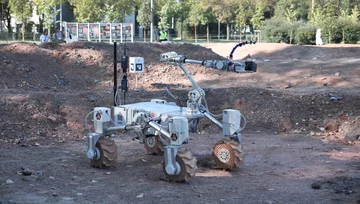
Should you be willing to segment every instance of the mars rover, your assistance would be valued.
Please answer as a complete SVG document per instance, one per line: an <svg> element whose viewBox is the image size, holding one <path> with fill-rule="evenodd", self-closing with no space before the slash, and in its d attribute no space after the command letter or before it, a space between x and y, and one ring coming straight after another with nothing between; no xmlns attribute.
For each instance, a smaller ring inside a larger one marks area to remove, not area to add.
<svg viewBox="0 0 360 204"><path fill-rule="evenodd" d="M246 122L244 117L238 110L230 109L223 110L222 118L222 122L218 121L215 116L208 109L205 96L205 92L193 79L185 68L183 64L197 64L209 68L238 73L252 72L256 72L257 65L251 61L237 62L239 61L232 61L232 53L236 50L236 46L230 55L230 59L224 60L206 60L202 61L190 59L175 52L162 53L159 60L165 64L171 64L178 65L192 84L193 88L188 94L187 107L180 107L173 102L157 99L153 99L149 102L142 102L130 104L118 104L117 99L120 90L116 83L116 42L114 48L115 61L114 66L114 80L115 104L113 108L101 107L97 107L87 115L92 117L94 129L87 136L88 145L87 156L91 161L92 166L100 168L109 167L115 164L117 156L117 146L111 138L107 137L111 132L118 131L133 131L136 135L137 141L144 144L146 151L153 154L164 153L163 169L169 181L188 181L191 177L195 175L197 168L197 160L190 151L179 149L189 142L189 131L195 132L198 124L199 119L207 118L214 122L221 129L225 137L214 145L212 154L218 167L225 169L232 169L238 167L243 160L243 150L241 144L241 131L245 128ZM127 79L126 75L128 63L130 65L130 72L142 72L144 68L144 63L143 58L130 58L129 61L126 55L121 57L121 63L123 70L123 79L120 87L122 92L127 92Z"/></svg>

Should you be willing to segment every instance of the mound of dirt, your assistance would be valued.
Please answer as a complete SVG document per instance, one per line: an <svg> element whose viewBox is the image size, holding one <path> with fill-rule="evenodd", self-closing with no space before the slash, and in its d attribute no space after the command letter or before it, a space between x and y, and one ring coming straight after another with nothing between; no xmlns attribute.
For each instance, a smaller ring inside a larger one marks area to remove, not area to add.
<svg viewBox="0 0 360 204"><path fill-rule="evenodd" d="M343 48L317 55L319 59L315 63L308 60L325 48L298 46L284 47L280 44L247 46L242 52L257 59L259 72L252 74L237 74L191 65L185 65L192 77L205 89L210 110L215 113L221 113L224 108L237 108L247 117L247 131L261 131L306 133L316 135L331 134L332 137L342 138L350 132L356 132L359 125L360 106L359 85L359 65L346 61L340 62L345 57L355 57L359 51L358 47ZM23 143L40 140L56 141L81 140L86 135L85 116L96 106L113 106L113 45L100 43L75 42L66 44L47 43L40 46L28 43L0 44L0 112L2 116L0 122L1 141L5 143ZM216 50L223 45L228 50L227 44L210 46L213 50L197 45L190 44L130 43L126 45L127 56L144 57L146 66L144 74L129 74L129 84L130 90L126 97L126 103L149 101L152 97L175 101L163 90L166 86L174 94L178 96L184 106L191 85L179 67L159 62L160 53L174 51L189 58L198 60L213 59L224 59L224 55ZM202 121L198 132L219 132L217 128L208 121ZM124 45L118 45L117 55L121 56L125 49ZM339 60L335 67L331 60ZM118 70L120 77L121 71L119 63ZM270 52L268 47L276 47ZM269 57L271 62L263 61ZM240 55L234 55L239 59ZM292 59L297 57L298 61Z"/></svg>

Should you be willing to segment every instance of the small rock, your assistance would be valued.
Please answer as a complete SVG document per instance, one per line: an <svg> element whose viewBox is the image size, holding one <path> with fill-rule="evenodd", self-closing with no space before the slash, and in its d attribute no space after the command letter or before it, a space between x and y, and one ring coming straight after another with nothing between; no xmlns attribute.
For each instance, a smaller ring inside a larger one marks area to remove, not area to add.
<svg viewBox="0 0 360 204"><path fill-rule="evenodd" d="M56 63L57 61L57 59L53 59L52 61Z"/></svg>
<svg viewBox="0 0 360 204"><path fill-rule="evenodd" d="M224 202L225 201L227 200L225 199L220 199L220 201Z"/></svg>
<svg viewBox="0 0 360 204"><path fill-rule="evenodd" d="M327 139L323 139L321 140L324 144L328 144L329 141Z"/></svg>
<svg viewBox="0 0 360 204"><path fill-rule="evenodd" d="M312 183L311 186L313 189L320 189L321 187L322 186L318 183Z"/></svg>
<svg viewBox="0 0 360 204"><path fill-rule="evenodd" d="M75 193L79 196L82 196L84 194L80 193Z"/></svg>
<svg viewBox="0 0 360 204"><path fill-rule="evenodd" d="M136 196L138 198L143 198L144 194L142 193Z"/></svg>
<svg viewBox="0 0 360 204"><path fill-rule="evenodd" d="M22 175L27 176L29 176L34 172L28 168L24 168L26 169L22 170Z"/></svg>
<svg viewBox="0 0 360 204"><path fill-rule="evenodd" d="M52 176L49 176L49 179L54 180L56 179Z"/></svg>
<svg viewBox="0 0 360 204"><path fill-rule="evenodd" d="M99 83L101 81L99 80L94 80L95 83Z"/></svg>
<svg viewBox="0 0 360 204"><path fill-rule="evenodd" d="M341 73L337 72L336 71L335 76L340 76L340 74Z"/></svg>
<svg viewBox="0 0 360 204"><path fill-rule="evenodd" d="M347 140L347 144L350 145L356 144L354 142L349 140L348 142Z"/></svg>
<svg viewBox="0 0 360 204"><path fill-rule="evenodd" d="M38 143L33 144L36 146L40 146L40 144Z"/></svg>
<svg viewBox="0 0 360 204"><path fill-rule="evenodd" d="M57 193L53 192L55 193L52 193L52 196L56 197L57 195L58 197Z"/></svg>
<svg viewBox="0 0 360 204"><path fill-rule="evenodd" d="M89 96L88 99L90 102L95 102L95 100L96 100L94 96Z"/></svg>
<svg viewBox="0 0 360 204"><path fill-rule="evenodd" d="M288 117L284 117L284 118L280 120L279 129L281 133L285 133L289 131L293 128L293 125L291 119Z"/></svg>
<svg viewBox="0 0 360 204"><path fill-rule="evenodd" d="M56 120L56 117L52 116L48 116L48 119L53 122L56 122L57 118Z"/></svg>
<svg viewBox="0 0 360 204"><path fill-rule="evenodd" d="M270 62L272 60L266 59L265 58L264 62Z"/></svg>
<svg viewBox="0 0 360 204"><path fill-rule="evenodd" d="M342 100L342 97L338 96L332 96L328 99L330 99L330 101L338 101Z"/></svg>
<svg viewBox="0 0 360 204"><path fill-rule="evenodd" d="M345 134L345 139L352 141L354 141L360 139L360 134Z"/></svg>
<svg viewBox="0 0 360 204"><path fill-rule="evenodd" d="M317 58L318 57L314 57L313 60L316 60Z"/></svg>
<svg viewBox="0 0 360 204"><path fill-rule="evenodd" d="M13 184L14 183L11 179L7 179L6 182L8 184Z"/></svg>
<svg viewBox="0 0 360 204"><path fill-rule="evenodd" d="M324 83L323 86L328 86L328 83Z"/></svg>
<svg viewBox="0 0 360 204"><path fill-rule="evenodd" d="M97 183L97 181L95 180L91 180L92 183Z"/></svg>
<svg viewBox="0 0 360 204"><path fill-rule="evenodd" d="M111 174L111 172L107 172L104 174L109 175Z"/></svg>
<svg viewBox="0 0 360 204"><path fill-rule="evenodd" d="M20 139L19 138L15 138L17 139L14 139L13 144L19 144L20 143Z"/></svg>
<svg viewBox="0 0 360 204"><path fill-rule="evenodd" d="M73 199L74 198L67 197L63 197L60 199L67 201L72 201Z"/></svg>

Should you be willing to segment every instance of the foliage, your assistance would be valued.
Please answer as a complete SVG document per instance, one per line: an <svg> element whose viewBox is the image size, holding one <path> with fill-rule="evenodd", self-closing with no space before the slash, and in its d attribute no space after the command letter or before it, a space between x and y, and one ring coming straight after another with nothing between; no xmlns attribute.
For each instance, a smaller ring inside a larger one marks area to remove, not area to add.
<svg viewBox="0 0 360 204"><path fill-rule="evenodd" d="M121 22L125 16L132 12L139 1L133 0L69 0L70 3L75 7L74 11L75 11L76 18L78 22Z"/></svg>
<svg viewBox="0 0 360 204"><path fill-rule="evenodd" d="M358 22L347 22L344 26L344 43L350 43L355 44L360 41L360 23Z"/></svg>
<svg viewBox="0 0 360 204"><path fill-rule="evenodd" d="M264 24L263 35L266 41L270 43L278 43L282 42L289 43L290 41L290 35L289 30L291 30L291 23L290 23L283 19L279 19L273 18L274 19L265 20Z"/></svg>
<svg viewBox="0 0 360 204"><path fill-rule="evenodd" d="M256 7L255 12L251 20L251 22L254 28L258 29L262 29L263 27L263 23L265 19L264 13L265 9L265 5L261 4L257 4Z"/></svg>
<svg viewBox="0 0 360 204"><path fill-rule="evenodd" d="M150 0L144 0L140 7L139 12L138 10L137 20L141 26L146 27L151 23L151 4Z"/></svg>
<svg viewBox="0 0 360 204"><path fill-rule="evenodd" d="M304 24L299 27L298 27L296 32L295 39L296 43L301 45L306 44L315 44L316 40L316 36L317 26L307 23L309 24Z"/></svg>
<svg viewBox="0 0 360 204"><path fill-rule="evenodd" d="M180 4L178 3L174 0L167 0L163 6L161 8L159 15L160 16L159 27L163 29L167 29L170 27L169 25L170 19L177 16L180 9Z"/></svg>
<svg viewBox="0 0 360 204"><path fill-rule="evenodd" d="M360 15L357 5L352 9L352 14L350 16L350 20L354 22L357 22L359 19Z"/></svg>
<svg viewBox="0 0 360 204"><path fill-rule="evenodd" d="M118 22L122 22L124 18L128 15L134 10L136 3L135 1L129 0L120 0L122 1L116 0L107 0L105 1L101 1L105 3L103 3L101 11L101 16L103 16L102 21L103 22L108 22L113 23Z"/></svg>
<svg viewBox="0 0 360 204"><path fill-rule="evenodd" d="M209 1L213 6L213 11L215 15L218 20L219 21L223 23L230 23L234 22L235 13L234 8L236 8L236 1L232 0L209 0Z"/></svg>
<svg viewBox="0 0 360 204"><path fill-rule="evenodd" d="M101 14L102 4L103 6L105 5L100 3L103 1L99 0L70 0L70 1L74 7L74 11L76 18L77 21L80 22L100 22L102 18Z"/></svg>
<svg viewBox="0 0 360 204"><path fill-rule="evenodd" d="M337 20L338 22L339 27L338 30L341 30L341 36L336 36L337 38L341 37L341 41L340 42L345 43L358 43L356 42L360 41L360 24L359 22L355 22L351 20L348 20L351 18L349 17L345 18L340 18ZM338 39L337 41L338 43L340 41Z"/></svg>
<svg viewBox="0 0 360 204"><path fill-rule="evenodd" d="M9 33L13 32L12 31L11 24L11 14L10 9L8 3L9 5L9 0L0 0L1 12L1 18L3 19L0 19L1 23L5 22L5 26L6 26Z"/></svg>
<svg viewBox="0 0 360 204"><path fill-rule="evenodd" d="M306 20L308 15L308 5L304 2L306 1L290 0L280 0L276 3L275 12L275 16L278 18L283 18L288 19L288 21Z"/></svg>
<svg viewBox="0 0 360 204"><path fill-rule="evenodd" d="M32 1L24 0L9 0L9 5L11 13L14 14L16 19L22 23L22 38L24 41L25 26L32 14L33 8Z"/></svg>
<svg viewBox="0 0 360 204"><path fill-rule="evenodd" d="M46 28L50 31L53 24L53 22L56 16L59 12L53 8L62 1L58 0L33 0L34 4L36 8L37 14L40 15L42 21Z"/></svg>

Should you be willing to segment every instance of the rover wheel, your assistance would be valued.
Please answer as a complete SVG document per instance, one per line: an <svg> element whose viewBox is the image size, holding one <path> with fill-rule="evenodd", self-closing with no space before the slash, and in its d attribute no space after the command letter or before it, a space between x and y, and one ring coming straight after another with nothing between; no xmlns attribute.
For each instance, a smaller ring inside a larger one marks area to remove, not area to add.
<svg viewBox="0 0 360 204"><path fill-rule="evenodd" d="M163 153L163 146L161 142L159 142L159 140L158 136L149 136L144 139L144 145L147 152L147 153L152 154L159 154Z"/></svg>
<svg viewBox="0 0 360 204"><path fill-rule="evenodd" d="M113 139L106 138L104 137L100 137L96 144L96 149L95 149L97 154L100 154L100 158L91 160L91 165L97 168L103 168L114 167L116 163L117 155L117 147Z"/></svg>
<svg viewBox="0 0 360 204"><path fill-rule="evenodd" d="M181 170L179 174L177 175L168 175L165 170L165 162L163 162L163 171L164 171L166 175L168 180L172 182L184 182L189 181L190 177L195 176L197 169L197 161L196 159L190 151L183 151L179 150L176 157L176 161L179 163Z"/></svg>
<svg viewBox="0 0 360 204"><path fill-rule="evenodd" d="M224 139L215 144L213 148L213 153L212 153L218 168L227 169L232 169L236 168L240 166L244 159L244 153L241 145L239 142L232 140Z"/></svg>

